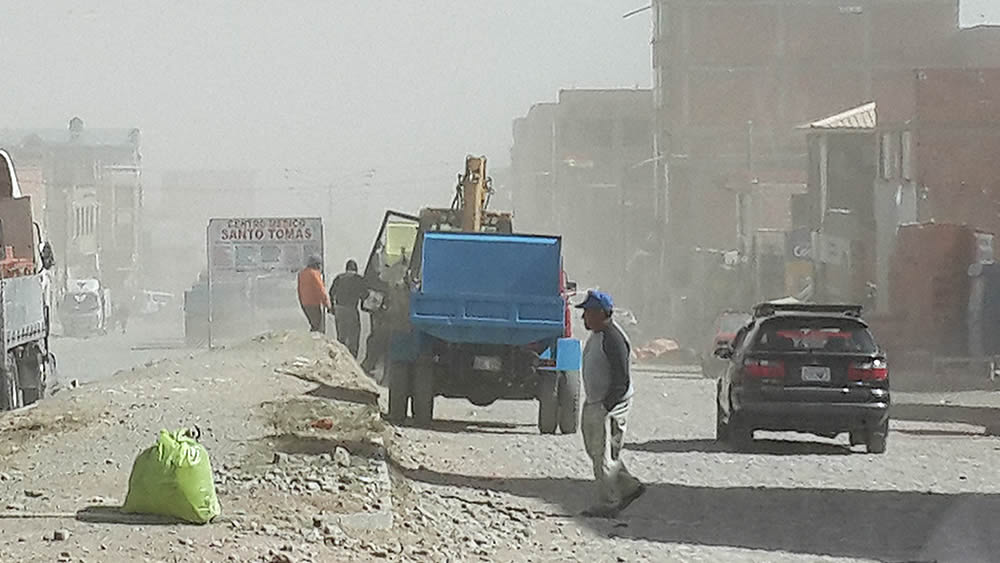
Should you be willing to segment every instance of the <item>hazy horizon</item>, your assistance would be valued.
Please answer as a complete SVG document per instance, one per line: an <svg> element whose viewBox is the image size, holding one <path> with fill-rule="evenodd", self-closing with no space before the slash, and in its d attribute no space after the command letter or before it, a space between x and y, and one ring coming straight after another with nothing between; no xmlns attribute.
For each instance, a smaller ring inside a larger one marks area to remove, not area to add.
<svg viewBox="0 0 1000 563"><path fill-rule="evenodd" d="M0 128L63 128L72 116L80 116L88 127L140 127L145 167L151 172L180 168L308 170L318 184L375 167L383 178L410 172L435 184L441 174L450 180L467 153L484 153L497 165L508 162L511 122L537 102L555 99L559 88L650 86L650 22L647 13L623 21L622 14L641 6L643 0L557 0L546 2L377 2L353 0L328 3L297 1L277 4L258 1L142 3L113 0L88 2L63 0L41 3L17 0L6 6L2 46L8 80L0 101L9 113L0 120Z"/></svg>

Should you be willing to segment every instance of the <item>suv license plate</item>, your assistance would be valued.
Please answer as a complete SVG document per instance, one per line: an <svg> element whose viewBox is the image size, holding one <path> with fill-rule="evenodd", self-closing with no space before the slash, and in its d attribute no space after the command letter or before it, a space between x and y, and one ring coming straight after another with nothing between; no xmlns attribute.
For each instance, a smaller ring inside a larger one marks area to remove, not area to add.
<svg viewBox="0 0 1000 563"><path fill-rule="evenodd" d="M474 356L473 367L475 370L488 371L502 371L502 361L500 357L490 356Z"/></svg>
<svg viewBox="0 0 1000 563"><path fill-rule="evenodd" d="M803 366L801 372L802 380L805 382L830 382L831 378L831 372L829 367Z"/></svg>

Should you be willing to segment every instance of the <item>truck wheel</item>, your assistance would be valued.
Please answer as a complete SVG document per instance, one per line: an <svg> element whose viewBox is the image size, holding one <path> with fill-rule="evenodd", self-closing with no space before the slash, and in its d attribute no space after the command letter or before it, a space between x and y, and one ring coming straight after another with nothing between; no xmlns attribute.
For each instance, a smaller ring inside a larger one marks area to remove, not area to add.
<svg viewBox="0 0 1000 563"><path fill-rule="evenodd" d="M0 370L0 409L5 410L11 410L19 408L23 405L20 386L19 386L17 370L17 363L13 356L9 354L8 359L9 370Z"/></svg>
<svg viewBox="0 0 1000 563"><path fill-rule="evenodd" d="M389 419L391 423L398 424L404 422L407 416L412 382L411 365L404 362L392 362L389 368Z"/></svg>
<svg viewBox="0 0 1000 563"><path fill-rule="evenodd" d="M537 391L537 397L539 402L538 417L538 427L541 434L555 434L559 421L559 393L558 384L559 374L551 372L542 372L539 376L539 381Z"/></svg>
<svg viewBox="0 0 1000 563"><path fill-rule="evenodd" d="M433 419L435 394L434 365L422 362L417 364L414 369L412 393L412 408L414 421L421 426L429 426Z"/></svg>
<svg viewBox="0 0 1000 563"><path fill-rule="evenodd" d="M22 399L24 405L31 405L44 397L44 385L42 369L42 361L40 352L30 348L18 365L19 374L21 382L31 382L22 388Z"/></svg>
<svg viewBox="0 0 1000 563"><path fill-rule="evenodd" d="M558 387L559 419L559 430L564 434L574 434L578 431L580 416L580 405L581 383L579 371L560 372Z"/></svg>

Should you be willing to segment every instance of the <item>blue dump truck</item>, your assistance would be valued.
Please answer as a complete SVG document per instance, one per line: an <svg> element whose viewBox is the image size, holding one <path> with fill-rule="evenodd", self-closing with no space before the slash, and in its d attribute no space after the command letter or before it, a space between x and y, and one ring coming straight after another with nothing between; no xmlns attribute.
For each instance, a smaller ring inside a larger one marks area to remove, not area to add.
<svg viewBox="0 0 1000 563"><path fill-rule="evenodd" d="M466 398L476 406L487 406L500 399L517 400L538 400L538 427L541 433L576 433L579 424L581 387L581 342L570 336L567 291L562 265L561 238L552 236L518 235L508 233L427 231L421 230L416 241L403 295L396 296L394 308L408 313L393 324L389 341L389 416L397 422L406 418L409 409L416 424L429 425L433 419L435 397Z"/></svg>

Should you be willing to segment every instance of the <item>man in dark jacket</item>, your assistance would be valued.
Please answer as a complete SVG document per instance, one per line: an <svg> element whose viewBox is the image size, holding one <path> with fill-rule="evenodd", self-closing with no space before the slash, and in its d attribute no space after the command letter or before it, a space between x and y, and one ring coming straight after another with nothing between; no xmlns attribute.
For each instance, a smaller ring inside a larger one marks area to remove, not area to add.
<svg viewBox="0 0 1000 563"><path fill-rule="evenodd" d="M586 451L592 462L599 495L598 503L584 512L584 516L613 518L645 492L645 486L629 473L620 456L623 447L628 415L631 407L633 391L630 370L631 345L624 332L613 319L613 302L611 296L603 292L592 290L577 308L582 309L585 327L592 332L584 347L582 371L586 400L583 408L581 426Z"/></svg>
<svg viewBox="0 0 1000 563"><path fill-rule="evenodd" d="M361 327L360 320L359 304L368 295L368 285L363 277L359 275L357 263L353 260L348 260L345 267L346 271L335 277L329 291L329 297L332 304L338 341L345 345L355 358L358 354Z"/></svg>

